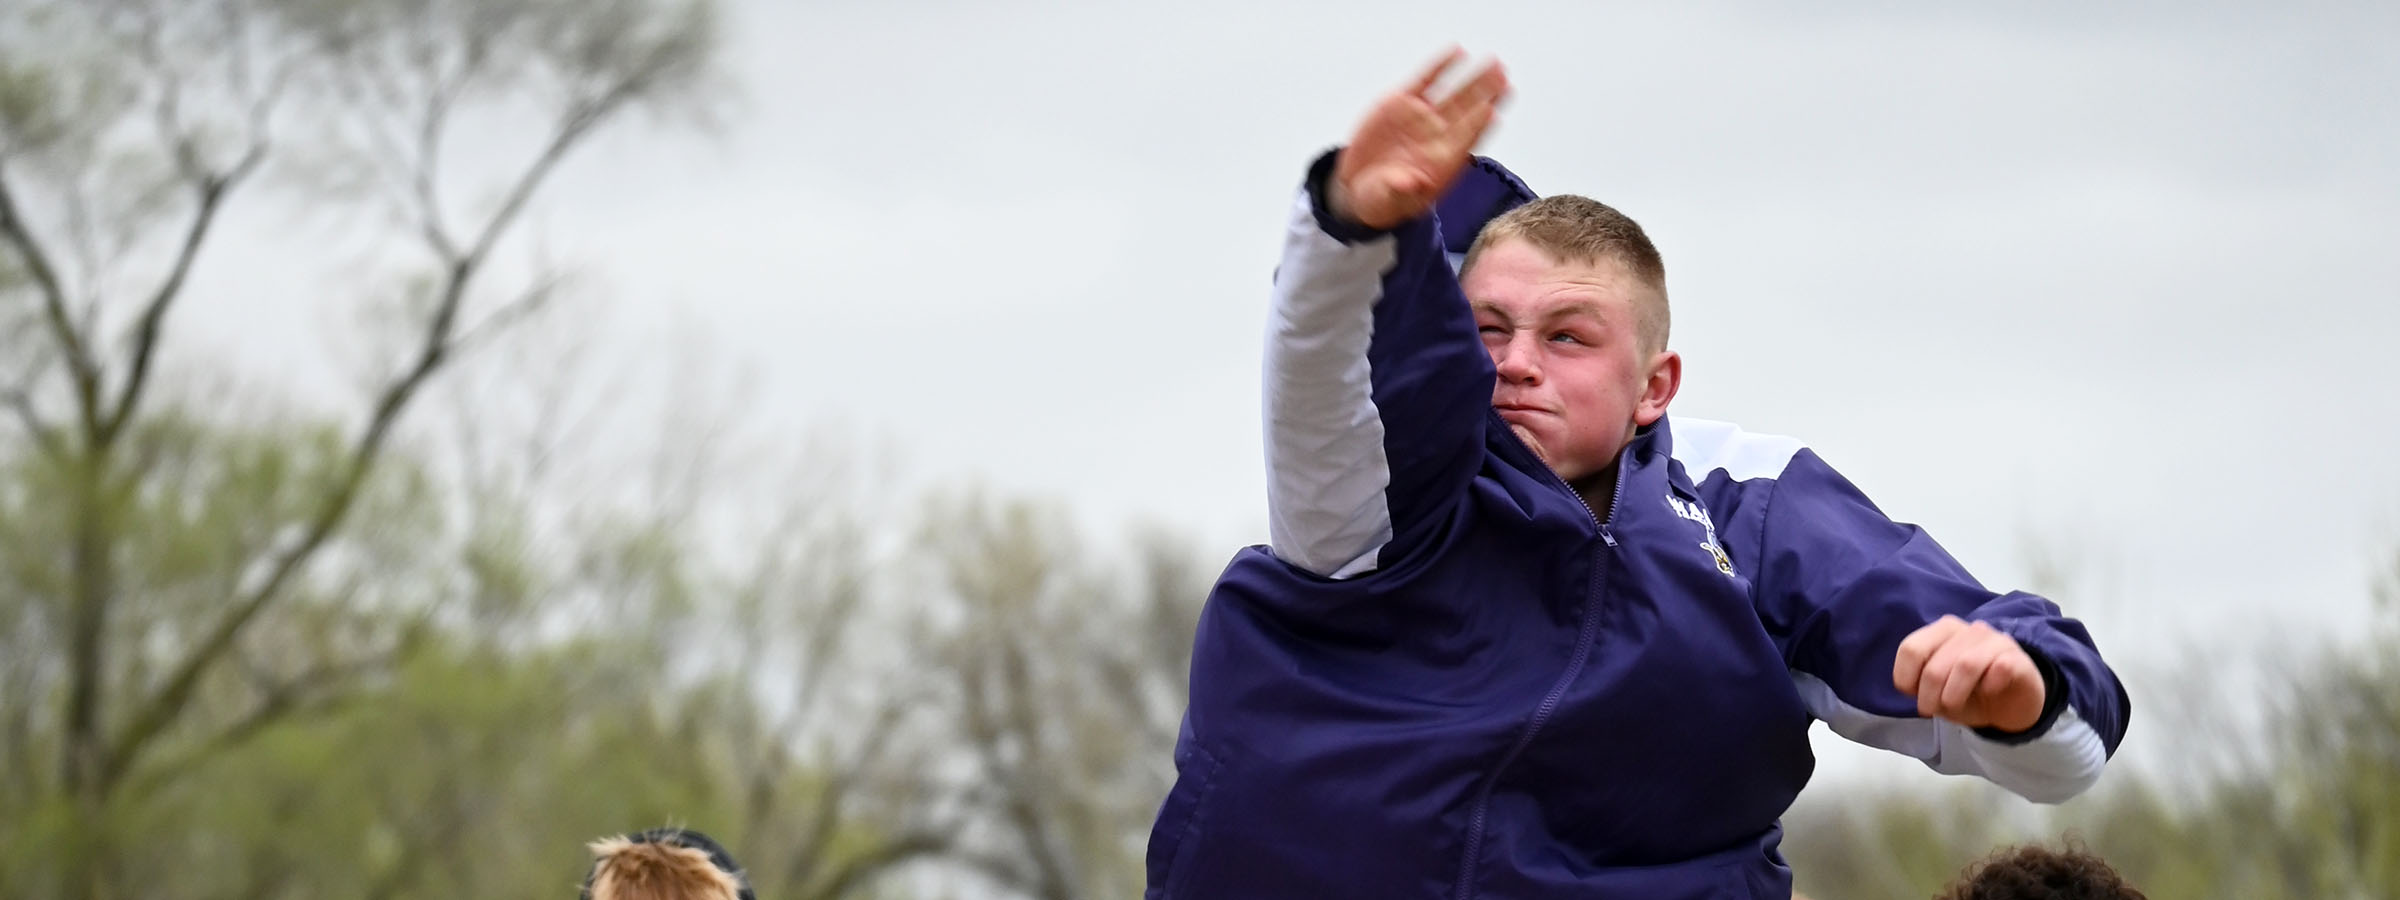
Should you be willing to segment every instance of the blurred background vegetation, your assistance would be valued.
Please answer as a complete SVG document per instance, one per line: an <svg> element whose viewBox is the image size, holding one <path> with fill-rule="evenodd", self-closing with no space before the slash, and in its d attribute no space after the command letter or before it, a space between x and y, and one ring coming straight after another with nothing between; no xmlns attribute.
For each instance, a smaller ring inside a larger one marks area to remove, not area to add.
<svg viewBox="0 0 2400 900"><path fill-rule="evenodd" d="M1018 896L1051 900L1138 896L1146 826L1168 783L1192 620L1223 549L1164 527L1095 534L1052 505L954 484L895 491L874 455L830 444L783 453L725 438L728 409L669 392L649 447L600 455L580 419L621 414L592 365L546 339L575 328L573 273L544 263L519 235L555 170L594 137L639 119L657 135L705 129L721 82L715 10L701 0L0 0L0 896L16 898L360 898L564 896L582 874L584 840L669 822L711 831L748 865L762 897ZM2158 743L2178 758L2115 771L2090 797L2036 810L1984 786L1923 777L1884 789L1822 784L1789 817L1787 847L1803 888L1818 898L1926 897L1967 861L2004 842L2074 834L2160 898L2400 898L2400 552L2375 589L2384 627L2350 649L2293 655L2256 693L2137 694L2137 728L2177 729ZM217 349L177 344L187 276L222 244L223 210L266 194L308 212L278 239L302 254L323 221L376 236L323 301L366 322L348 406L296 402L288 385L243 383ZM524 151L511 168L445 166L461 133L503 134Z"/></svg>

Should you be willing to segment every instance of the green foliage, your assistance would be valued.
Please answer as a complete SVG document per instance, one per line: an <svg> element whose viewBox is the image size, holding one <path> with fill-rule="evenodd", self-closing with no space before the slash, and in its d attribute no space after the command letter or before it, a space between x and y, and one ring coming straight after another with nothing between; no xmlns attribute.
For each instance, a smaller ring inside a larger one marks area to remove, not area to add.
<svg viewBox="0 0 2400 900"><path fill-rule="evenodd" d="M746 854L765 887L796 897L797 877L883 852L888 842L870 817L817 822L818 798L861 772L809 756L767 719L756 682L739 672L694 669L658 636L723 587L663 526L615 523L574 537L565 553L528 538L526 511L489 497L465 520L442 513L451 491L406 458L390 457L370 485L356 519L224 678L196 696L195 727L164 738L155 763L136 770L96 823L111 847L108 881L126 896L185 898L543 896L579 877L586 840L668 822L702 827L741 847L755 836L823 833L813 861L771 845ZM144 425L108 520L120 535L122 583L137 587L122 639L129 646L159 645L216 613L235 586L250 544L288 535L347 449L324 428L274 424L218 429L163 415ZM54 688L58 674L53 601L42 596L61 566L54 521L70 484L56 463L28 451L0 460L0 540L8 646L0 671L12 679L0 703L7 758L0 779L0 898L71 894L62 853L79 819L46 760L57 750ZM614 594L606 612L552 638L538 610L587 593ZM287 676L295 705L251 731L238 726L263 700L256 682ZM378 647L368 668L307 674L305 666L357 663L361 647ZM154 669L137 664L123 674L126 697L139 697ZM882 799L850 786L869 805Z"/></svg>
<svg viewBox="0 0 2400 900"><path fill-rule="evenodd" d="M729 796L704 767L691 765L684 736L652 707L660 699L641 676L653 661L595 641L503 657L438 642L418 654L385 685L333 714L278 724L237 753L223 755L115 815L111 825L124 848L115 880L139 896L191 898L541 896L576 876L581 842L643 823L727 821ZM43 895L42 848L56 838L55 824L39 817L6 842L22 896Z"/></svg>

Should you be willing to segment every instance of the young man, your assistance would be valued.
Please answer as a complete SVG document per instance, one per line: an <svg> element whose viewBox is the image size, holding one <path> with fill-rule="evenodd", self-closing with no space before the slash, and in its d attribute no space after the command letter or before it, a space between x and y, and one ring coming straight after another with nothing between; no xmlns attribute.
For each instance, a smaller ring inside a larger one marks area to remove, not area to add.
<svg viewBox="0 0 2400 900"><path fill-rule="evenodd" d="M1777 821L1812 772L1807 730L1819 718L1850 739L1910 754L1941 772L1979 774L2037 801L2061 801L2089 785L2123 733L2129 702L2082 627L2036 596L1987 592L1921 530L1893 522L1799 442L1665 416L1680 380L1658 254L1632 220L1582 197L1540 199L1499 165L1470 155L1508 86L1497 65L1436 97L1455 53L1373 107L1347 146L1318 159L1294 208L1273 295L1265 393L1271 546L1239 553L1213 589L1198 629L1175 785L1158 815L1148 850L1149 898L1788 898Z"/></svg>

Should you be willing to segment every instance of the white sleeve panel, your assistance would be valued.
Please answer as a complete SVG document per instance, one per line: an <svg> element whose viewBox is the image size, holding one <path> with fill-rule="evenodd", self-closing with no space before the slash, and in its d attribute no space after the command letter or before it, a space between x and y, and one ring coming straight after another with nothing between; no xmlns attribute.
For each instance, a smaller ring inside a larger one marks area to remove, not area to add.
<svg viewBox="0 0 2400 900"><path fill-rule="evenodd" d="M2087 790L2099 777L2108 755L2097 732L2068 706L2043 736L2017 745L1985 739L1970 728L1941 719L1885 717L1856 708L1841 700L1826 682L1797 670L1791 675L1810 713L1828 724L1835 733L1851 741L1907 755L1944 774L1980 776L2033 802L2059 804Z"/></svg>
<svg viewBox="0 0 2400 900"><path fill-rule="evenodd" d="M1347 246L1322 231L1315 219L1308 194L1303 190L1295 201L1276 278L1268 327L1264 380L1264 423L1271 549L1286 562L1324 577L1346 577L1374 569L1378 552L1392 537L1392 517L1385 497L1391 481L1383 422L1373 401L1368 358L1374 307L1396 259L1395 240L1388 236Z"/></svg>

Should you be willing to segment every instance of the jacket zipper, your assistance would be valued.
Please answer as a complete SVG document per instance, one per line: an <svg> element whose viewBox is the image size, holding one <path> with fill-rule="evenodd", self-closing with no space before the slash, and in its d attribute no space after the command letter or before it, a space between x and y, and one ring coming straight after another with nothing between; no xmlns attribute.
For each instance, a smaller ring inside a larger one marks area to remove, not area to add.
<svg viewBox="0 0 2400 900"><path fill-rule="evenodd" d="M1598 616L1597 599L1610 559L1606 553L1593 567L1584 599L1584 607L1575 648L1564 671L1544 697L1517 741L1496 765L1478 793L1471 812L1459 879L1453 893L1454 900L1470 900L1486 828L1490 796L1501 774L1530 745L1581 671L1596 639ZM1615 548L1617 544L1610 527L1623 495L1629 466L1621 451L1606 520L1600 519L1572 486L1543 464L1552 481L1576 499L1592 521L1605 546ZM1511 431L1511 439L1523 442Z"/></svg>

